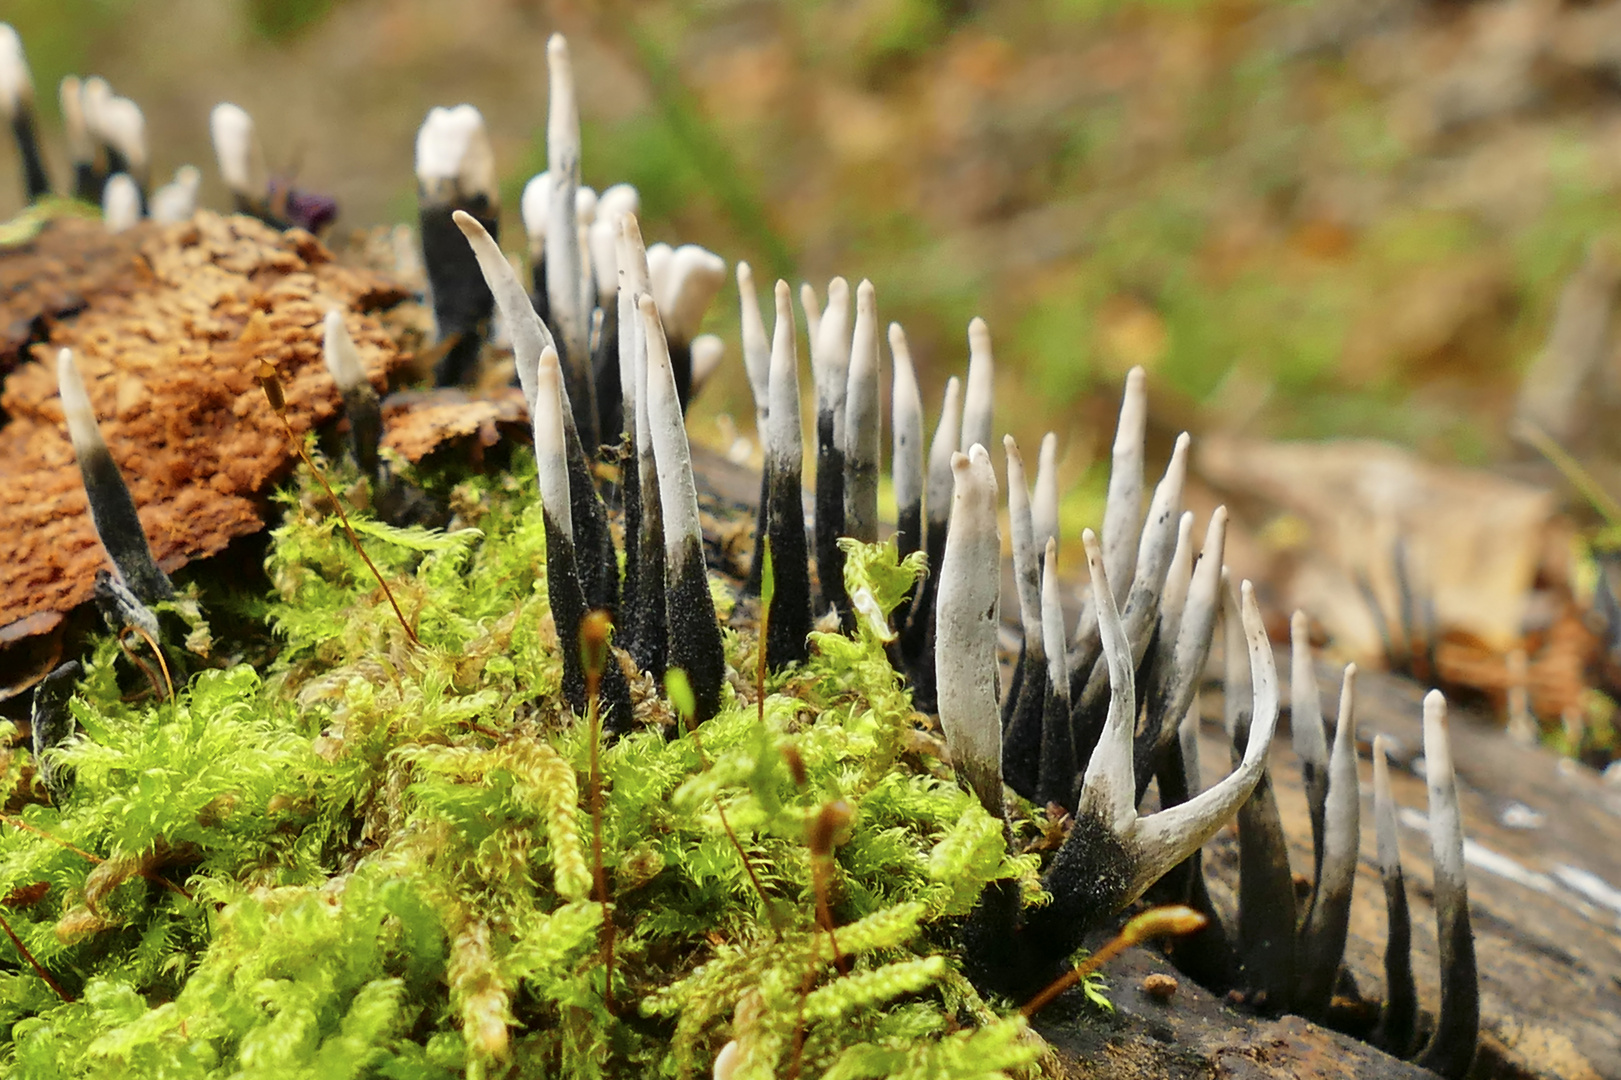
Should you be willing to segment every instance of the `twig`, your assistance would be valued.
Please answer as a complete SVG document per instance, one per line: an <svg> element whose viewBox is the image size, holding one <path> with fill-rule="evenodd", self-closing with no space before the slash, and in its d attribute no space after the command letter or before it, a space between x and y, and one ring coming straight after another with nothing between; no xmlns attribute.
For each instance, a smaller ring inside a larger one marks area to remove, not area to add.
<svg viewBox="0 0 1621 1080"><path fill-rule="evenodd" d="M30 964L41 979L45 981L63 1002L71 1004L75 1001L36 959L13 930L3 916L0 916L0 927L12 941L21 955Z"/></svg>

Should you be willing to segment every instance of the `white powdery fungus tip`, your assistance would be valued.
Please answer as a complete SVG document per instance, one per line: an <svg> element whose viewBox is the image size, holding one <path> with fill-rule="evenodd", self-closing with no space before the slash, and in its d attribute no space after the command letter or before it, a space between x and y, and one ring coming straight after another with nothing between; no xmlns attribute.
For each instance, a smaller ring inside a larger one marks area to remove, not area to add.
<svg viewBox="0 0 1621 1080"><path fill-rule="evenodd" d="M771 343L765 332L759 301L750 265L745 261L739 261L736 266L736 279L739 292L741 341L745 368L755 403L757 427L762 441L764 437L763 424L769 410L769 392L771 361Z"/></svg>
<svg viewBox="0 0 1621 1080"><path fill-rule="evenodd" d="M104 224L109 232L115 233L125 231L141 221L141 202L139 189L135 181L126 173L118 173L109 178L103 192L102 209Z"/></svg>
<svg viewBox="0 0 1621 1080"><path fill-rule="evenodd" d="M21 109L32 104L34 94L32 78L20 37L10 24L0 23L0 114L8 120L14 118Z"/></svg>
<svg viewBox="0 0 1621 1080"><path fill-rule="evenodd" d="M345 312L340 306L329 309L324 319L323 359L339 390L346 393L364 384L369 384L357 349L345 323Z"/></svg>
<svg viewBox="0 0 1621 1080"><path fill-rule="evenodd" d="M1447 874L1455 882L1464 880L1463 835L1447 721L1447 702L1440 690L1431 690L1423 700L1424 771L1429 797L1429 818L1433 856L1437 872Z"/></svg>
<svg viewBox="0 0 1621 1080"><path fill-rule="evenodd" d="M996 521L996 478L985 448L977 444L967 454L955 453L950 461L954 484L949 532L941 568L937 605L936 664L940 718L953 764L989 813L1004 818L1001 772L1001 723L996 698L996 659L1001 543Z"/></svg>
<svg viewBox="0 0 1621 1080"><path fill-rule="evenodd" d="M1008 491L1008 506L1015 582L1026 649L1040 649L1043 641L1040 578L1041 564L1033 533L1029 496L1022 456L1013 435L1005 435L1003 439Z"/></svg>
<svg viewBox="0 0 1621 1080"><path fill-rule="evenodd" d="M720 256L697 245L687 244L674 250L664 292L654 294L670 340L689 343L696 334L709 307L724 284L726 276L726 263Z"/></svg>
<svg viewBox="0 0 1621 1080"><path fill-rule="evenodd" d="M647 351L646 406L657 465L667 555L673 566L679 566L681 557L695 545L701 551L702 538L695 481L685 429L666 337L653 298L644 294L637 299Z"/></svg>
<svg viewBox="0 0 1621 1080"><path fill-rule="evenodd" d="M1372 752L1375 824L1377 843L1377 856L1382 876L1387 880L1398 879L1401 874L1401 866L1396 811L1391 789L1388 758L1389 740L1383 734L1374 736Z"/></svg>
<svg viewBox="0 0 1621 1080"><path fill-rule="evenodd" d="M822 310L816 333L812 339L811 358L813 377L816 388L818 414L828 414L834 419L834 447L842 450L843 412L850 357L850 290L847 280L836 276L828 285L826 306Z"/></svg>
<svg viewBox="0 0 1621 1080"><path fill-rule="evenodd" d="M1060 585L1057 574L1058 545L1055 538L1049 537L1045 542L1041 594L1041 618L1044 643L1051 643L1045 648L1049 682L1054 692L1064 699L1068 700L1068 653L1065 647L1065 624Z"/></svg>
<svg viewBox="0 0 1621 1080"><path fill-rule="evenodd" d="M190 165L182 165L176 172L173 180L157 189L153 194L150 204L150 215L153 220L162 223L175 223L187 221L195 214L201 179L200 170Z"/></svg>
<svg viewBox="0 0 1621 1080"><path fill-rule="evenodd" d="M702 334L692 339L690 346L693 394L706 383L723 364L726 351L725 343L719 336L712 334Z"/></svg>
<svg viewBox="0 0 1621 1080"><path fill-rule="evenodd" d="M952 459L959 443L962 421L960 380L954 376L946 382L941 412L929 453L926 485L926 511L929 522L945 523L949 516L953 487Z"/></svg>
<svg viewBox="0 0 1621 1080"><path fill-rule="evenodd" d="M976 443L989 444L993 428L994 398L994 363L988 326L982 318L975 317L968 326L969 356L967 380L964 392L961 443L964 450Z"/></svg>
<svg viewBox="0 0 1621 1080"><path fill-rule="evenodd" d="M124 158L133 173L144 176L148 166L148 151L144 113L131 98L120 96L109 96L101 110L98 124L101 137Z"/></svg>
<svg viewBox="0 0 1621 1080"><path fill-rule="evenodd" d="M1040 446L1037 472L1032 501L1032 518L1036 543L1043 548L1049 538L1059 539L1058 507L1059 503L1058 482L1056 463L1057 437L1055 433L1049 432L1044 435Z"/></svg>
<svg viewBox="0 0 1621 1080"><path fill-rule="evenodd" d="M646 254L636 214L625 210L617 216L616 266L619 279L617 305L619 327L618 359L625 429L630 432L639 460L651 454L651 448L642 442L647 433L641 429L645 414L642 403L645 381L645 346L636 298L651 289Z"/></svg>
<svg viewBox="0 0 1621 1080"><path fill-rule="evenodd" d="M790 289L786 282L778 280L774 292L776 320L770 361L768 426L765 452L775 468L787 467L796 471L803 466L803 441L800 410L797 345Z"/></svg>
<svg viewBox="0 0 1621 1080"><path fill-rule="evenodd" d="M595 216L590 233L591 256L593 268L596 273L600 303L613 296L618 282L619 258L618 243L622 227L622 218L626 215L637 215L640 211L640 199L638 189L627 183L620 183L607 188L598 198Z"/></svg>
<svg viewBox="0 0 1621 1080"><path fill-rule="evenodd" d="M71 441L77 456L82 460L90 454L97 452L106 453L106 446L99 430L89 398L72 349L66 347L59 349L57 366L60 398Z"/></svg>
<svg viewBox="0 0 1621 1080"><path fill-rule="evenodd" d="M555 349L555 343L543 322L536 313L516 272L480 222L470 214L457 209L451 216L469 242L512 342L515 366L525 398L533 415L536 391L535 373L545 348Z"/></svg>
<svg viewBox="0 0 1621 1080"><path fill-rule="evenodd" d="M431 108L417 134L415 165L421 196L425 201L445 203L484 196L493 207L497 196L494 155L481 113L469 103L450 108L438 107Z"/></svg>
<svg viewBox="0 0 1621 1080"><path fill-rule="evenodd" d="M544 255L550 200L550 172L543 171L535 175L526 183L520 201L520 211L529 245L529 251L532 259L538 259Z"/></svg>
<svg viewBox="0 0 1621 1080"><path fill-rule="evenodd" d="M800 285L799 296L807 328L807 338L811 349L814 363L814 352L818 338L822 307L816 290L808 281Z"/></svg>
<svg viewBox="0 0 1621 1080"><path fill-rule="evenodd" d="M1328 748L1323 722L1319 691L1313 668L1313 658L1309 640L1309 620L1304 612L1297 610L1291 616L1291 722L1293 749L1303 764L1326 770L1328 765Z"/></svg>
<svg viewBox="0 0 1621 1080"><path fill-rule="evenodd" d="M566 452L562 372L555 348L547 347L542 352L537 366L533 424L539 486L544 510L565 537L572 542L573 532L571 504Z"/></svg>
<svg viewBox="0 0 1621 1080"><path fill-rule="evenodd" d="M882 427L880 409L879 368L879 330L875 293L871 282L864 279L857 288L856 312L845 397L845 473L844 496L846 534L864 542L875 542L878 537L877 499Z"/></svg>
<svg viewBox="0 0 1621 1080"><path fill-rule="evenodd" d="M236 195L257 199L265 196L268 185L268 176L263 154L257 139L252 116L239 106L229 102L216 105L210 115L210 132L219 172L226 186Z"/></svg>
<svg viewBox="0 0 1621 1080"><path fill-rule="evenodd" d="M891 395L892 411L892 471L895 500L899 508L921 507L924 494L924 468L923 409L921 393L905 333L899 323L891 323L888 332L893 371ZM914 546L921 538L912 537Z"/></svg>
<svg viewBox="0 0 1621 1080"><path fill-rule="evenodd" d="M1142 521L1141 508L1146 429L1146 376L1142 367L1134 367L1128 374L1113 447L1111 469L1103 527L1103 545L1106 563L1119 601L1133 574L1137 540Z"/></svg>

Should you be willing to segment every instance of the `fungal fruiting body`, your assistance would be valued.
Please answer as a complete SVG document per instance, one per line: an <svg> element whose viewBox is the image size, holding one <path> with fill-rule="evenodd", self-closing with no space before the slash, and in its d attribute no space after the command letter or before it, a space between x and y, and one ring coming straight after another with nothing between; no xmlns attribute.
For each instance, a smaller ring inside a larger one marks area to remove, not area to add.
<svg viewBox="0 0 1621 1080"><path fill-rule="evenodd" d="M1103 522L1081 536L1089 584L1078 622L1066 628L1061 584L1056 437L1043 438L1033 491L1017 442L1003 439L1015 590L1003 601L991 332L980 318L969 323L967 373L949 380L926 458L922 397L904 329L891 323L893 478L898 510L895 556L924 552L930 573L918 583L899 559L885 603L861 572L880 556L881 345L875 287L843 280L800 291L813 370L817 481L807 516L797 330L789 285L776 281L769 340L750 268L738 264L743 359L765 456L751 580L765 607L754 645L759 715L741 742L736 641L722 634L684 416L690 395L725 364L723 348L697 331L726 274L723 259L695 245L644 245L634 189L582 187L578 111L567 43L551 38L547 169L524 194L534 294L496 246L495 162L480 114L470 105L430 111L416 142L423 250L443 353L434 378L446 386L471 382L493 311L499 310L532 426L546 598L560 664L559 725L599 712L605 740L637 736L657 710L631 691L638 674L662 678L702 768L683 783L666 777L649 803L693 798L717 819L740 872L781 942L782 880L760 878L727 813L728 784L737 789L747 830L783 809L767 780L784 767L802 790L807 765L773 741L858 718L792 717L777 690L844 648L861 648L868 699L911 698L891 711L912 735L910 707L936 713L953 775L965 822L1000 852L1013 851L1022 826L1045 811L1057 845L1038 872L1048 903L1027 906L1012 872L984 877L954 910L963 965L979 989L1031 1002L1086 938L1145 897L1191 908L1171 955L1215 989L1240 991L1252 1007L1326 1020L1343 959L1360 827L1356 780L1355 669L1346 669L1332 739L1322 723L1304 616L1292 622L1295 743L1304 767L1315 847L1310 887L1298 908L1267 765L1279 713L1279 682L1254 586L1225 574L1226 510L1214 510L1195 554L1196 517L1182 508L1190 439L1180 435L1144 512L1146 373L1134 368L1125 381ZM1439 1019L1418 1061L1452 1078L1468 1070L1480 1018L1458 809L1442 698L1431 694L1423 718L1443 976ZM114 568L103 590L117 622L158 636L154 608L175 591L153 559L133 501L100 433L72 351L58 354L61 404L97 532ZM85 115L72 152L80 185L105 196L110 229L140 217L148 171L140 111L94 80L62 91ZM588 896L577 835L578 777L552 744L528 732L503 743L499 772L547 815L546 856L562 910ZM841 794L804 821L816 908L800 1017L817 1016L816 981L854 954L903 942L841 925L828 878L853 815ZM1375 741L1375 823L1390 920L1389 993L1376 1039L1394 1054L1411 1055L1417 1031L1406 908L1383 743ZM381 482L380 409L341 310L330 310L319 331L361 473ZM210 118L221 170L240 210L276 216L250 117L224 104ZM1198 690L1220 619L1226 643L1225 714L1232 771L1206 790L1197 767ZM611 941L637 884L629 856L614 871L614 898L602 864L601 747L588 735L596 866L591 940ZM78 672L69 664L45 679L33 698L36 750L52 798L65 790L51 767L73 725L64 705ZM1225 926L1206 890L1199 850L1223 825L1237 821L1242 865L1236 926ZM466 1035L498 1060L508 1043L507 990L466 990L450 975ZM757 1002L738 1009L715 1070L758 1052L762 1017ZM1002 611L1017 611L1021 642L1007 693L1000 683ZM484 923L459 927L452 946L465 964L492 932ZM15 120L23 92L0 39L0 84ZM615 1023L613 962L593 999ZM843 634L812 632L817 607L842 614ZM169 218L191 203L185 190L152 201ZM605 458L620 462L619 484L598 489ZM426 763L443 746L421 744L401 759ZM609 503L623 512L623 571ZM707 730L721 746L713 762L698 741ZM1160 808L1139 811L1152 780ZM806 1043L794 1027L795 1067Z"/></svg>

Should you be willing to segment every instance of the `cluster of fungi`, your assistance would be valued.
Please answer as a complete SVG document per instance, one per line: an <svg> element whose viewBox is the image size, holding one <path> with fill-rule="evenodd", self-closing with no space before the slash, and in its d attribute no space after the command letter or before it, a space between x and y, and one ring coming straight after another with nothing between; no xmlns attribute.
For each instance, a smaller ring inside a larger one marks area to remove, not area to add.
<svg viewBox="0 0 1621 1080"><path fill-rule="evenodd" d="M1182 434L1144 512L1146 385L1141 369L1127 376L1101 533L1081 536L1091 586L1076 620L1062 610L1054 437L1043 441L1032 494L1015 440L1002 439L1020 644L1003 690L999 482L993 464L992 346L983 320L970 324L967 378L949 380L930 444L916 374L901 326L889 325L891 467L899 554L925 553L929 572L891 617L844 585L842 540L879 541L882 326L872 283L801 290L815 390L813 513L806 515L798 328L789 284L775 283L769 335L749 265L737 263L743 359L765 453L752 565L739 611L757 619L764 666L778 672L806 660L812 626L873 624L920 711L936 716L955 774L992 816L1007 823L1010 795L1061 810L1068 829L1047 857L1041 883L1052 902L1028 908L1011 880L987 887L961 933L962 967L981 990L1033 1005L1087 938L1141 902L1193 909L1167 953L1189 976L1258 1010L1334 1022L1360 835L1355 742L1355 669L1347 667L1334 725L1322 718L1304 616L1293 618L1292 729L1308 795L1315 852L1308 890L1298 897L1266 769L1279 714L1279 678L1253 586L1229 580L1223 563L1226 511L1215 510L1196 549L1194 514L1181 509L1190 438ZM421 253L438 339L435 383L450 388L472 380L493 335L507 343L531 421L547 549L546 587L560 642L601 635L599 611L613 613L615 664L563 647L562 693L578 717L599 699L604 740L639 724L626 669L659 677L678 668L691 690L690 724L697 729L720 708L728 679L684 417L689 398L718 371L723 349L697 330L725 281L725 262L697 246L643 245L635 190L621 184L597 195L580 184L580 132L568 46L550 40L549 170L532 180L522 199L534 280L526 285L497 245L496 167L480 113L469 104L430 112L417 139ZM1424 699L1424 736L1442 979L1434 1021L1421 1019L1408 954L1409 924L1384 745L1374 740L1374 814L1389 917L1388 988L1368 1040L1451 1078L1465 1075L1475 1054L1479 1012L1459 813L1441 694ZM60 402L109 569L98 574L95 597L114 630L139 633L159 654L178 647L152 609L176 593L152 556L133 499L103 437L70 348L57 356ZM64 80L61 90L77 198L102 205L109 230L142 218L183 221L195 211L196 169L153 192L139 109L98 80ZM214 145L237 211L278 227L321 228L333 215L330 201L271 183L247 112L224 103L211 116ZM324 359L342 398L354 462L378 492L401 484L379 449L381 407L339 310L322 324ZM0 103L17 138L29 197L50 196L26 65L15 33L0 25ZM1197 768L1198 690L1218 630L1224 634L1226 721L1233 771L1206 788ZM1224 922L1206 888L1200 848L1236 818L1242 877L1235 923ZM78 664L69 660L35 687L32 718L36 753L67 737ZM275 368L259 372L272 408L281 406Z"/></svg>

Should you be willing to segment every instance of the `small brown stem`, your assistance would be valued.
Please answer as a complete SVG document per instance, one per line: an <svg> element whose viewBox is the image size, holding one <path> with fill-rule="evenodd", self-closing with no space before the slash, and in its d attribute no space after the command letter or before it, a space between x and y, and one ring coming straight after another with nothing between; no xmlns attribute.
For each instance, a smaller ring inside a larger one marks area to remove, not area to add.
<svg viewBox="0 0 1621 1080"><path fill-rule="evenodd" d="M158 661L164 680L168 695L168 700L173 700L175 696L174 685L167 665L165 656L157 641L146 631L139 627L131 627L151 647Z"/></svg>
<svg viewBox="0 0 1621 1080"><path fill-rule="evenodd" d="M63 1002L71 1004L75 999L65 991L57 981L42 967L13 930L1 914L0 917L0 927L11 940L24 959L30 964L41 979L47 983Z"/></svg>
<svg viewBox="0 0 1621 1080"><path fill-rule="evenodd" d="M1117 936L1055 981L1021 1008L1020 1012L1027 1019L1128 947L1156 937L1181 935L1193 932L1207 924L1205 916L1185 906L1176 905L1152 908L1131 919Z"/></svg>
<svg viewBox="0 0 1621 1080"><path fill-rule="evenodd" d="M353 547L365 563L384 593L400 624L414 645L420 648L421 643L415 631L406 619L390 587L361 544L348 519L339 500L323 473L316 465L291 427L290 421L283 414L281 418L289 438L301 458L310 469L326 492Z"/></svg>
<svg viewBox="0 0 1621 1080"><path fill-rule="evenodd" d="M602 823L602 781L600 761L601 724L600 711L600 683L605 664L615 661L609 652L608 639L609 618L606 612L594 611L588 615L581 629L581 647L587 694L587 706L589 769L589 806L593 829L593 875L595 889L602 913L605 966L604 1006L610 1015L614 1014L613 987L614 963L614 926L609 905L603 860Z"/></svg>

